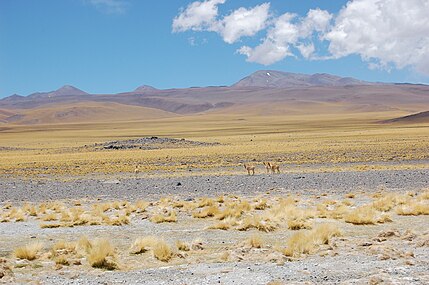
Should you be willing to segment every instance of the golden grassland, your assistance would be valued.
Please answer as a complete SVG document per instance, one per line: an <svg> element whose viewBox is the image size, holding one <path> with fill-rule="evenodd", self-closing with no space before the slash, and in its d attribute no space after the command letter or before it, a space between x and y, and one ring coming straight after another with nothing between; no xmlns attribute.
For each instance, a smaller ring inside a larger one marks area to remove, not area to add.
<svg viewBox="0 0 429 285"><path fill-rule="evenodd" d="M429 126L424 124L408 125L392 125L375 123L394 114L371 113L368 120L369 113L346 115L270 116L250 117L235 115L210 115L206 114L152 121L100 124L102 123L23 126L5 125L0 127L0 174L8 174L24 176L35 176L40 174L65 175L108 174L133 173L137 164L140 172L161 174L167 172L186 173L190 170L199 170L203 172L219 172L222 168L235 167L247 161L261 162L267 160L278 161L281 165L296 164L357 162L363 164L352 170L368 170L387 167L381 163L376 165L366 165L373 162L414 161L405 167L418 168L428 168L427 162L419 163L414 160L425 160L429 158ZM137 150L96 150L90 146L96 143L142 137L146 136L163 136L209 142L219 142L220 145L174 149ZM335 171L335 166L328 166L330 171Z"/></svg>
<svg viewBox="0 0 429 285"><path fill-rule="evenodd" d="M299 260L314 255L329 257L351 249L364 250L383 259L403 258L407 262L411 262L415 254L401 251L398 244L402 239L416 247L429 246L429 232L396 231L391 229L404 224L412 225L414 220L420 229L427 229L429 210L429 189L415 192L401 193L378 192L371 196L366 194L346 195L348 198L312 196L278 196L268 195L252 197L241 197L233 195L214 197L200 197L188 202L172 197L165 197L155 201L116 201L89 203L77 201L56 201L41 203L3 204L0 209L1 223L17 224L27 222L31 228L38 222L48 240L43 242L39 240L15 246L6 258L9 263L15 264L14 272L25 266L34 271L37 266L59 270L64 267L80 270L92 270L98 268L109 270L129 270L139 268L160 267L169 262L174 265L197 262L229 262L240 261L279 262ZM60 227L90 227L102 225L109 227L120 227L124 235L121 239L101 237L87 239L81 231L65 236L60 240L49 238L52 233L43 224L56 224ZM151 218L158 215L169 217L173 212L176 219L160 222ZM133 224L140 225L139 236L127 234ZM391 238L396 251L389 251L387 240ZM187 229L185 235L180 235L181 225ZM204 238L193 238L192 230ZM212 227L221 222L228 227ZM111 223L120 217L125 222ZM17 220L17 213L23 216L23 220ZM150 228L158 229L149 235ZM219 238L218 233L229 232ZM204 211L206 215L194 215ZM53 217L46 221L47 214ZM142 221L153 224L143 225Z"/></svg>

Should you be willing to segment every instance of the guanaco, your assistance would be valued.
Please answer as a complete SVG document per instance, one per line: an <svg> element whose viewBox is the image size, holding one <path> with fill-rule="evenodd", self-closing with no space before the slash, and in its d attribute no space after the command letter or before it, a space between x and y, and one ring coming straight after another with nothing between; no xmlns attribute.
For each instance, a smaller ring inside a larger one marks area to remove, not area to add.
<svg viewBox="0 0 429 285"><path fill-rule="evenodd" d="M268 162L268 164L271 168L272 173L280 173L280 167L279 165L274 163Z"/></svg>
<svg viewBox="0 0 429 285"><path fill-rule="evenodd" d="M139 167L137 164L134 171L134 172L136 176L139 172Z"/></svg>
<svg viewBox="0 0 429 285"><path fill-rule="evenodd" d="M249 176L250 175L254 175L255 173L255 166L250 164L244 164L244 167L247 171Z"/></svg>
<svg viewBox="0 0 429 285"><path fill-rule="evenodd" d="M271 170L271 166L269 162L263 162L264 167L265 166L267 173L268 174L269 174Z"/></svg>

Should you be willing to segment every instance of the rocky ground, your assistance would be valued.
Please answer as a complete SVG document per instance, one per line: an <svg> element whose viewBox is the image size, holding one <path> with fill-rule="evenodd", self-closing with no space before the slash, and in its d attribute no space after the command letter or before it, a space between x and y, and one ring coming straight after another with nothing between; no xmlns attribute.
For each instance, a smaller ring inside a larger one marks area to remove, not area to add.
<svg viewBox="0 0 429 285"><path fill-rule="evenodd" d="M364 191L369 193L385 189L392 191L398 191L402 192L429 187L429 169L415 170L361 171L318 173L293 174L289 173L268 175L262 174L253 176L243 175L192 176L186 177L162 178L86 179L82 179L65 182L57 180L24 180L9 178L0 179L0 201L40 201L70 199L120 199L131 200L152 198L157 199L164 196L177 195L184 198L191 197L214 196L224 194L253 195L270 191L286 194L294 194L310 195L323 193L340 195L354 191Z"/></svg>
<svg viewBox="0 0 429 285"><path fill-rule="evenodd" d="M152 149L173 148L179 148L201 146L210 146L219 144L217 143L211 143L195 141L187 140L183 139L163 138L153 136L151 137L146 137L135 139L124 140L116 141L112 141L94 145L95 148L101 150L106 150L129 149L139 149L148 150Z"/></svg>
<svg viewBox="0 0 429 285"><path fill-rule="evenodd" d="M13 270L13 277L7 274L0 281L6 284L14 283L55 284L270 284L354 284L429 284L429 223L428 216L393 216L394 223L367 226L357 226L341 222L343 237L335 239L335 246L301 258L289 259L273 252L274 243L285 240L290 234L291 230L280 230L262 234L269 247L261 249L237 249L237 245L251 233L232 230L224 231L207 230L207 221L197 221L189 227L188 221L179 215L179 224L154 224L146 220L133 220L131 224L119 227L103 226L88 226L68 228L40 229L38 222L31 220L20 223L0 223L0 257L6 258L8 265ZM23 202L64 201L84 201L84 203L121 200L135 201L141 199L153 201L169 195L186 201L201 197L216 197L227 193L244 197L297 195L306 199L321 198L340 200L348 193L356 193L356 204L368 202L372 193L383 191L398 193L414 192L420 193L429 187L429 169L418 170L372 171L265 175L205 176L167 178L80 179L71 181L45 180L24 180L3 177L0 181L0 200L3 206L8 201L21 206ZM123 253L123 263L135 264L141 262L145 266L124 266L118 271L105 271L100 269L68 267L57 268L51 261L29 262L14 261L9 255L13 248L35 240L49 244L61 239L75 239L83 235L94 237L108 237L119 248L126 251L134 239L142 235L152 235L161 237L172 243L176 239L187 240L201 238L209 243L207 257L199 256L169 263L155 262L147 256L135 258ZM231 258L222 262L218 256L224 250L231 251Z"/></svg>

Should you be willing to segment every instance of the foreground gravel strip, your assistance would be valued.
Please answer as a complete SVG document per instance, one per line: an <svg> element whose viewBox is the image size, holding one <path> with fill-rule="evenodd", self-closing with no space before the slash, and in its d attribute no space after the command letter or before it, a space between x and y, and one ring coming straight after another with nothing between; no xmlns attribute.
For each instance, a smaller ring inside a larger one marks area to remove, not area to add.
<svg viewBox="0 0 429 285"><path fill-rule="evenodd" d="M252 195L268 191L284 193L318 194L322 193L340 194L360 190L368 192L378 191L382 188L391 191L401 191L416 190L429 187L429 169L421 170L397 170L381 171L316 173L294 174L262 175L249 176L245 175L231 176L204 176L169 178L130 179L114 180L100 180L88 179L69 182L53 181L26 181L8 178L0 178L0 202L39 201L69 199L124 199L132 201L138 199L157 199L162 196L171 195L176 195L185 199L204 196L213 196L231 193L239 195Z"/></svg>
<svg viewBox="0 0 429 285"><path fill-rule="evenodd" d="M256 284L265 285L274 280L282 281L286 284L425 284L429 281L428 264L424 262L411 267L404 265L401 261L393 260L381 261L372 256L358 255L341 255L336 257L322 258L316 256L296 262L287 262L283 265L278 265L271 263L262 263L258 264L248 263L238 263L196 264L126 272L107 272L96 275L81 274L71 277L54 275L41 277L43 284L146 284L150 285L167 284L193 284L197 285L210 284L230 284L241 285ZM376 279L380 283L370 283Z"/></svg>

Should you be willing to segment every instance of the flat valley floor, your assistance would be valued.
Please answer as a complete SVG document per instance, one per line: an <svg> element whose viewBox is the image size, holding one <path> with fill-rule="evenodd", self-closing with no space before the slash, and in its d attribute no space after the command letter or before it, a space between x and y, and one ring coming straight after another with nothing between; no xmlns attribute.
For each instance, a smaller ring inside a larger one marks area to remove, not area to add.
<svg viewBox="0 0 429 285"><path fill-rule="evenodd" d="M154 122L31 126L8 126L0 131L0 282L10 284L429 284L429 128L427 124L403 125L382 125L355 117L331 118L327 116L294 118L223 118L202 115L200 120L186 118ZM281 174L266 173L264 160L280 164ZM255 164L256 175L248 176L243 163ZM131 144L152 139L158 143L152 146ZM175 140L159 140L158 136L179 139ZM377 120L388 116L379 114Z"/></svg>

